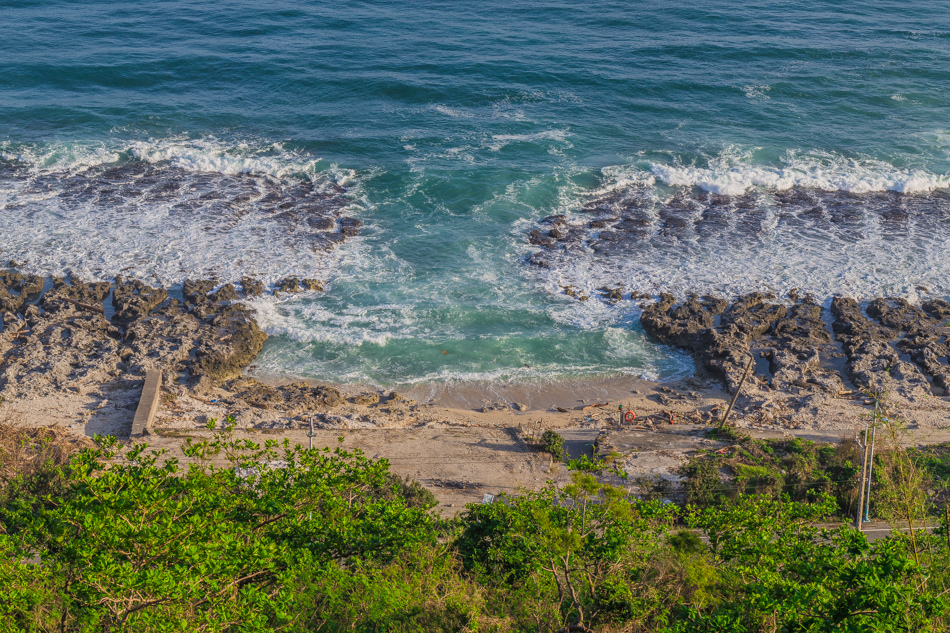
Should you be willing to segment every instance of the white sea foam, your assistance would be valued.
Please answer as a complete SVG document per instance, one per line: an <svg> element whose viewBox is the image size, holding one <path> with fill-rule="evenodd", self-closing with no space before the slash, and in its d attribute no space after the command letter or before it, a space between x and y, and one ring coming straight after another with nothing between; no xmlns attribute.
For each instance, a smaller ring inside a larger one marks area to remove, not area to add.
<svg viewBox="0 0 950 633"><path fill-rule="evenodd" d="M767 85L745 85L743 88L743 92L748 99L756 101L762 101L769 100L770 96L766 93L771 90L771 86Z"/></svg>
<svg viewBox="0 0 950 633"><path fill-rule="evenodd" d="M474 118L476 115L470 112L457 108L452 107L445 105L439 104L432 107L433 110L447 116L454 118Z"/></svg>
<svg viewBox="0 0 950 633"><path fill-rule="evenodd" d="M320 342L360 346L365 343L383 346L395 338L412 338L419 324L403 311L403 306L381 305L361 310L335 312L328 309L308 295L302 295L280 300L266 295L246 303L255 310L259 324L269 335L286 337L300 343Z"/></svg>
<svg viewBox="0 0 950 633"><path fill-rule="evenodd" d="M281 143L227 142L214 137L190 138L181 136L143 141L116 141L109 143L67 143L29 144L0 143L0 158L19 162L31 168L47 172L73 172L120 162L126 156L152 164L166 162L172 166L187 171L218 173L229 175L249 174L270 176L279 178L296 175L312 175L331 168L330 164L317 157L286 149Z"/></svg>
<svg viewBox="0 0 950 633"><path fill-rule="evenodd" d="M554 129L535 133L521 134L496 134L491 136L491 139L487 146L491 151L495 152L499 151L512 144L525 143L537 143L545 141L551 141L569 148L574 146L568 140L568 132L565 130Z"/></svg>
<svg viewBox="0 0 950 633"><path fill-rule="evenodd" d="M681 297L692 292L731 296L754 291L770 291L782 297L794 289L811 293L824 301L836 293L862 298L881 296L901 296L915 302L930 296L950 296L950 260L945 256L950 233L940 216L922 217L911 211L909 217L894 224L883 222L876 209L861 210L860 201L848 200L848 206L860 212L844 226L825 220L796 219L789 221L778 211L766 212L757 234L732 234L728 231L709 239L673 239L661 237L639 241L634 246L618 255L603 255L583 249L551 254L550 269L536 270L540 283L553 295L561 295L563 285L572 285L593 298L585 304L560 308L564 322L595 328L601 315L590 305L598 296L597 288L622 283L626 292L635 291L653 296L665 291ZM635 309L633 304L617 304Z"/></svg>
<svg viewBox="0 0 950 633"><path fill-rule="evenodd" d="M897 168L883 161L871 159L852 159L825 153L804 154L788 153L782 166L765 166L752 163L747 156L728 151L703 166L654 163L650 167L650 172L666 185L681 187L698 187L711 193L726 195L741 195L753 188L773 190L787 190L794 187L855 193L890 191L905 193L923 193L950 187L950 175L933 173L920 169Z"/></svg>
<svg viewBox="0 0 950 633"><path fill-rule="evenodd" d="M44 144L16 144L9 142L0 142L0 159L17 162L39 171L55 172L60 171L66 172L81 171L88 168L118 162L121 158L121 150L101 143L77 144L56 143Z"/></svg>
<svg viewBox="0 0 950 633"><path fill-rule="evenodd" d="M585 191L572 190L574 210L591 200L610 198L620 212L631 202L640 218L652 223L624 244L595 253L586 241L542 253L550 268L527 268L552 297L551 318L563 323L585 328L609 327L612 319L624 318L596 308L599 287L622 283L625 290L649 294L703 292L729 296L754 291L772 291L781 296L795 288L826 299L837 292L863 298L888 294L918 300L925 296L950 296L950 260L945 256L950 232L944 220L947 208L945 195L925 195L950 186L950 175L916 168L902 167L867 157L849 158L828 152L788 152L779 166L761 165L762 150L730 148L700 165L682 165L669 153L667 160L654 153L635 156L626 164L602 168L600 185ZM593 299L585 303L567 301L562 291L571 284ZM690 194L693 187L742 199L710 201ZM584 228L590 216L568 214L568 222ZM800 187L801 193L786 198L772 194ZM523 235L537 226L536 221L518 226ZM935 134L932 144L946 147L946 137ZM611 309L636 309L633 303L622 302ZM539 251L523 241L524 255ZM904 199L885 192L915 194ZM665 224L667 216L684 224ZM587 238L596 239L598 231L590 230Z"/></svg>
<svg viewBox="0 0 950 633"><path fill-rule="evenodd" d="M244 274L258 274L267 282L291 275L328 279L339 264L360 248L360 238L349 240L343 248L329 254L312 251L313 233L292 220L275 219L275 203L261 203L268 195L289 195L307 178L316 185L315 190L345 206L340 212L354 215L366 206L357 175L307 154L291 151L278 144L226 143L214 138L196 139L175 138L107 144L1 144L2 158L19 166L16 177L0 181L0 250L5 258L28 261L27 268L42 274L64 274L70 271L89 279L108 278L131 271L147 280L168 285L192 276L216 276L222 280L237 281ZM304 205L321 199L293 193ZM350 187L345 199L340 197L339 186Z"/></svg>
<svg viewBox="0 0 950 633"><path fill-rule="evenodd" d="M635 164L605 166L601 170L601 185L585 193L587 198L596 198L619 191L653 187L656 182L655 174Z"/></svg>

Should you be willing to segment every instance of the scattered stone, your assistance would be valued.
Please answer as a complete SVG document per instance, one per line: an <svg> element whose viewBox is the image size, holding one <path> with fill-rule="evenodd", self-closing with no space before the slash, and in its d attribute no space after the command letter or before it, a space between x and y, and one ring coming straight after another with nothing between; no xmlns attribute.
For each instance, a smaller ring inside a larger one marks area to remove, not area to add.
<svg viewBox="0 0 950 633"><path fill-rule="evenodd" d="M581 301L586 301L590 298L579 289L574 286L563 286L564 294L568 295Z"/></svg>
<svg viewBox="0 0 950 633"><path fill-rule="evenodd" d="M301 284L305 290L310 291L320 292L324 292L324 288L323 283L315 279L301 279Z"/></svg>
<svg viewBox="0 0 950 633"><path fill-rule="evenodd" d="M361 221L357 219L349 217L344 217L339 220L341 234L348 237L357 235L362 225Z"/></svg>
<svg viewBox="0 0 950 633"><path fill-rule="evenodd" d="M302 287L299 278L295 277L288 277L276 283L276 290L283 292L287 292L296 293L301 291Z"/></svg>
<svg viewBox="0 0 950 633"><path fill-rule="evenodd" d="M362 394L349 398L351 403L364 406L369 406L377 404L380 402L379 394L369 393L367 394Z"/></svg>
<svg viewBox="0 0 950 633"><path fill-rule="evenodd" d="M264 284L260 281L250 277L244 276L241 281L242 293L245 297L256 297L262 295L264 291Z"/></svg>
<svg viewBox="0 0 950 633"><path fill-rule="evenodd" d="M831 305L831 310L835 317L833 328L837 339L841 342L848 359L845 368L856 386L874 391L886 391L898 394L907 399L927 395L930 391L926 378L911 364L901 360L896 350L890 345L890 341L898 336L898 332L874 323L863 315L855 299L834 296ZM888 322L896 323L903 319L895 314ZM877 314L882 317L884 306L879 304Z"/></svg>
<svg viewBox="0 0 950 633"><path fill-rule="evenodd" d="M533 245L543 246L547 246L552 244L556 241L553 238L545 235L539 230L535 229L530 232L529 238L529 242Z"/></svg>
<svg viewBox="0 0 950 633"><path fill-rule="evenodd" d="M218 290L208 295L210 300L215 303L225 301L229 302L241 299L236 290L234 285L229 283L224 285Z"/></svg>
<svg viewBox="0 0 950 633"><path fill-rule="evenodd" d="M598 288L605 300L611 303L615 303L621 301L623 298L623 292L621 287L613 288L605 287Z"/></svg>
<svg viewBox="0 0 950 633"><path fill-rule="evenodd" d="M193 280L189 279L184 281L182 292L185 299L192 304L196 304L205 299L212 290L216 284L213 280Z"/></svg>
<svg viewBox="0 0 950 633"><path fill-rule="evenodd" d="M260 352L267 337L260 329L250 310L242 306L233 304L224 307L214 316L210 324L213 334L202 339L195 349L195 371L199 374L205 374L216 380L224 380L237 376Z"/></svg>

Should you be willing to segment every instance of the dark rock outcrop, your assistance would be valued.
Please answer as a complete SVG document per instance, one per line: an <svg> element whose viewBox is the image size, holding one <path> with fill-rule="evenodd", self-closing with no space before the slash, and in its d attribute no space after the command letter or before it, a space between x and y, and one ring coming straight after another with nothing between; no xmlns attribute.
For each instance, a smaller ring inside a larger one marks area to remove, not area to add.
<svg viewBox="0 0 950 633"><path fill-rule="evenodd" d="M166 290L162 288L153 288L137 280L131 280L123 281L120 277L117 281L112 300L115 311L115 318L124 322L131 322L146 315L166 300L168 296Z"/></svg>
<svg viewBox="0 0 950 633"><path fill-rule="evenodd" d="M925 396L931 392L926 379L913 364L901 360L897 350L889 344L898 337L899 332L885 326L876 324L863 315L856 300L844 297L834 297L831 304L831 311L835 318L833 326L836 337L841 343L848 358L846 369L852 380L857 386L875 391L895 392L906 398Z"/></svg>
<svg viewBox="0 0 950 633"><path fill-rule="evenodd" d="M146 369L162 368L169 384L183 380L193 382L205 377L218 381L236 377L260 351L266 338L248 309L232 302L240 298L233 285L227 284L212 294L213 280L188 280L182 288L188 303L168 298L167 291L133 279L117 279L114 289L108 282L86 283L78 279L51 278L48 290L37 299L33 291L44 286L41 280L9 273L0 275L0 298L13 296L16 309L3 313L5 336L0 339L0 391L9 396L20 394L45 395L69 389L80 390L110 382L141 379ZM110 294L115 313L108 319L105 302Z"/></svg>
<svg viewBox="0 0 950 633"><path fill-rule="evenodd" d="M260 281L250 277L243 277L241 281L242 293L245 297L254 297L262 295L264 291L264 284Z"/></svg>

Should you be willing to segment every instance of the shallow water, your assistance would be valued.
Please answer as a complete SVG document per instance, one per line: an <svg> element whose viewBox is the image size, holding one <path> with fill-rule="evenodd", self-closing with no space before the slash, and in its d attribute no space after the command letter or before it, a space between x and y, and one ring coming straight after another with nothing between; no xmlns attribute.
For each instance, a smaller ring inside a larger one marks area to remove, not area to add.
<svg viewBox="0 0 950 633"><path fill-rule="evenodd" d="M941 3L917 2L898 11L883 2L805 5L787 2L575 6L567 2L394 3L306 6L291 2L206 4L178 0L144 7L115 2L0 2L0 255L36 272L105 278L132 273L167 285L210 274L225 282L253 272L270 281L292 274L329 280L327 295L259 300L255 305L271 339L258 362L259 372L392 386L444 380L537 381L622 374L670 379L690 371L688 357L645 340L634 301L609 306L595 298L598 286L622 282L626 289L733 293L765 288L781 293L797 288L817 294L950 294L949 230L950 134L945 112L950 90L950 19ZM528 233L552 213L584 228L583 240L548 255L548 269L528 265ZM363 233L327 253L313 218L328 210L364 221ZM586 222L611 215L634 220L620 240L609 242ZM594 296L581 303L561 293L569 283Z"/></svg>

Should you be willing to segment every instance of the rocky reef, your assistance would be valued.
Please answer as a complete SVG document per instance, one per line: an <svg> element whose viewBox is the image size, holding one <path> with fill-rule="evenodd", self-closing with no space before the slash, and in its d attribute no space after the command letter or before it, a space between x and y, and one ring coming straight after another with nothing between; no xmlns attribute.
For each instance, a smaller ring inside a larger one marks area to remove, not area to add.
<svg viewBox="0 0 950 633"><path fill-rule="evenodd" d="M292 277L277 281L269 290L261 281L248 276L238 285L207 279L186 279L178 293L133 279L89 283L77 278L44 278L9 270L0 271L0 400L12 404L9 411L33 424L85 420L84 432L127 435L147 369L162 371L163 410L179 424L202 425L213 419L231 419L242 428L279 428L306 423L309 416L316 414L315 424L322 428L345 428L369 424L353 414L325 417L330 409L374 406L374 415L404 418L414 411L413 404L395 392L382 396L374 392L346 396L335 387L298 382L286 385L270 385L252 378L253 362L267 339L245 302L267 293L323 292L320 280Z"/></svg>
<svg viewBox="0 0 950 633"><path fill-rule="evenodd" d="M0 340L0 394L9 399L24 395L39 396L67 390L78 391L117 380L141 379L146 369L162 369L167 384L194 384L206 378L218 382L238 376L261 350L267 335L261 331L250 310L236 302L241 297L230 283L213 292L213 280L186 281L183 301L170 297L165 289L152 287L138 280L118 278L113 282L87 283L78 279L53 278L48 279L7 271L0 274L0 295L2 302L3 335Z"/></svg>
<svg viewBox="0 0 950 633"><path fill-rule="evenodd" d="M721 382L728 392L735 393L750 358L755 361L751 381L744 388L739 407L759 410L764 417L803 410L815 415L832 398L862 398L861 391L884 393L902 405L930 405L949 392L950 376L947 318L950 314L950 304L941 300L931 300L918 307L900 298L877 298L869 302L864 310L855 298L835 296L826 309L816 303L814 297L794 294L786 301L778 301L774 294L752 293L727 301L720 298L691 296L679 302L672 295L664 294L655 302L643 305L641 323L647 333L661 342L691 351L701 372Z"/></svg>

